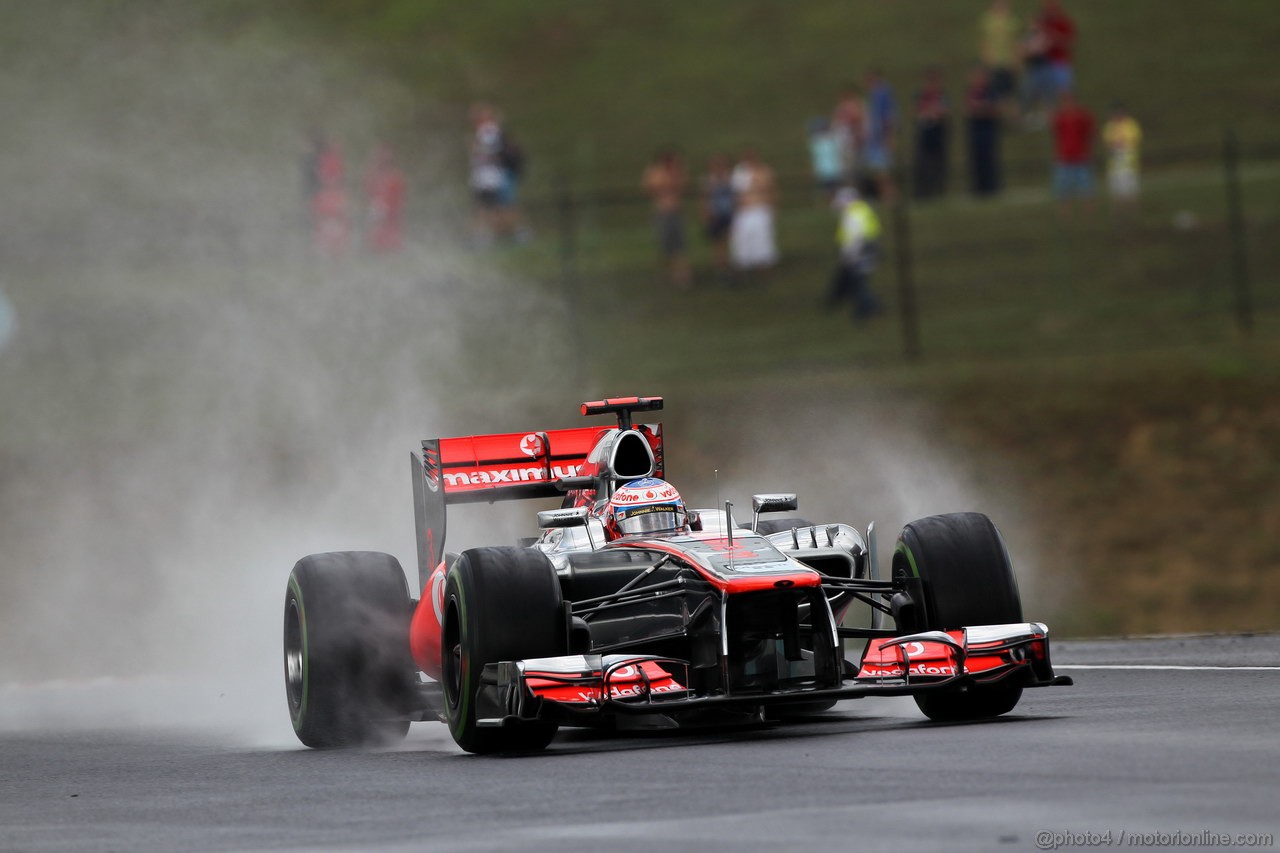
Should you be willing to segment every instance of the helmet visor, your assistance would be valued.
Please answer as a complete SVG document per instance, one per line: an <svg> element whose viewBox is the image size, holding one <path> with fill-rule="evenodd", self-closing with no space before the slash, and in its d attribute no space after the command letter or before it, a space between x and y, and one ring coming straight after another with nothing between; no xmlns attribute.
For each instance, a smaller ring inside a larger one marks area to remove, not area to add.
<svg viewBox="0 0 1280 853"><path fill-rule="evenodd" d="M646 533L668 532L683 528L686 522L686 514L684 508L677 505L666 504L647 507L639 507L620 513L617 522L619 532L623 535L631 535Z"/></svg>

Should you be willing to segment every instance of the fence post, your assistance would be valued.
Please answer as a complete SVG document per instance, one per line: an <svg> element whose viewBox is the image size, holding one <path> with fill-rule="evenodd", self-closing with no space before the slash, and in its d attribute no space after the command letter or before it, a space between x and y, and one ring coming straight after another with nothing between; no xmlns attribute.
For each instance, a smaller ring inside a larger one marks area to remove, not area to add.
<svg viewBox="0 0 1280 853"><path fill-rule="evenodd" d="M557 180L557 206L560 237L560 274L562 295L566 303L573 368L571 376L574 388L582 392L584 379L584 353L582 333L582 321L577 271L578 253L576 229L576 207L572 188L566 174L561 172Z"/></svg>
<svg viewBox="0 0 1280 853"><path fill-rule="evenodd" d="M1229 238L1230 239L1232 280L1234 296L1234 310L1237 327L1245 336L1252 333L1253 325L1250 278L1247 260L1247 240L1241 193L1239 173L1239 144L1235 129L1230 127L1225 131L1224 144L1224 166Z"/></svg>
<svg viewBox="0 0 1280 853"><path fill-rule="evenodd" d="M911 237L906 185L900 172L898 184L899 189L891 203L894 234L896 276L898 287L899 317L902 331L904 356L909 361L916 361L920 355L919 320L915 286L913 274Z"/></svg>

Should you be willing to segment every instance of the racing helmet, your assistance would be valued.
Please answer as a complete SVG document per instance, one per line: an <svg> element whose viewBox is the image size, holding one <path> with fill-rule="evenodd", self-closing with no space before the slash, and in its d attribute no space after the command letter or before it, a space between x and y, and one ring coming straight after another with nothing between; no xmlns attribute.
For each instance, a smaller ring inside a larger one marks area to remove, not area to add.
<svg viewBox="0 0 1280 853"><path fill-rule="evenodd" d="M679 492L668 482L654 478L643 478L626 483L617 489L606 505L603 519L607 537L611 540L621 536L654 533L664 533L688 530L688 513Z"/></svg>

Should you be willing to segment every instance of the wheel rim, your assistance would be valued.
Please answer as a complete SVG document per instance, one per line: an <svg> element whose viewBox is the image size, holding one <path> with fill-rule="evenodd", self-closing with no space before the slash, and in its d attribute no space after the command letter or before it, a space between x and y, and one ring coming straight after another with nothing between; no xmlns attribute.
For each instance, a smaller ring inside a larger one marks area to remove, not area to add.
<svg viewBox="0 0 1280 853"><path fill-rule="evenodd" d="M284 641L285 673L286 686L291 710L296 713L301 708L304 683L304 659L301 614L296 600L290 599L285 618L285 637Z"/></svg>
<svg viewBox="0 0 1280 853"><path fill-rule="evenodd" d="M451 708L456 708L460 700L462 689L462 645L458 626L456 609L451 605L446 612L442 644L445 652L443 663L443 679L447 702Z"/></svg>
<svg viewBox="0 0 1280 853"><path fill-rule="evenodd" d="M450 672L451 676L450 681L455 696L460 696L462 687L461 681L462 661L462 654L461 643L453 645L450 656L452 664Z"/></svg>

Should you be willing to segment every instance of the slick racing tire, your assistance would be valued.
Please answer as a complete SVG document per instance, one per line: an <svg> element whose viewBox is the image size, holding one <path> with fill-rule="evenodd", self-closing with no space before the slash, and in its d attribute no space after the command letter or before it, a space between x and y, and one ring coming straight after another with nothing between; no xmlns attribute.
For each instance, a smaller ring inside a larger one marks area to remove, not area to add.
<svg viewBox="0 0 1280 853"><path fill-rule="evenodd" d="M956 513L927 517L909 523L902 531L892 561L894 577L920 577L923 590L923 625L915 626L921 630L952 630L969 626L1023 622L1019 591L1003 538L991 520L981 513ZM955 721L998 716L1012 710L1020 699L1022 688L1020 684L1003 682L990 685L971 686L961 691L949 691L917 695L914 700L925 715L934 721Z"/></svg>
<svg viewBox="0 0 1280 853"><path fill-rule="evenodd" d="M325 748L380 745L397 742L406 735L416 673L409 653L408 638L411 605L404 573L395 557L377 552L338 552L309 555L294 565L287 587L284 611L285 682L291 720L299 740L308 747Z"/></svg>
<svg viewBox="0 0 1280 853"><path fill-rule="evenodd" d="M780 532L790 531L794 528L803 528L814 527L813 523L805 519L797 517L784 517L780 518L762 519L757 524L756 533L765 536Z"/></svg>
<svg viewBox="0 0 1280 853"><path fill-rule="evenodd" d="M566 655L568 640L559 581L551 562L539 551L509 546L465 550L448 571L445 585L442 648L446 715L452 736L461 748L470 753L526 752L544 749L554 736L558 725L540 721L481 728L477 724L477 699L484 665L497 662Z"/></svg>

